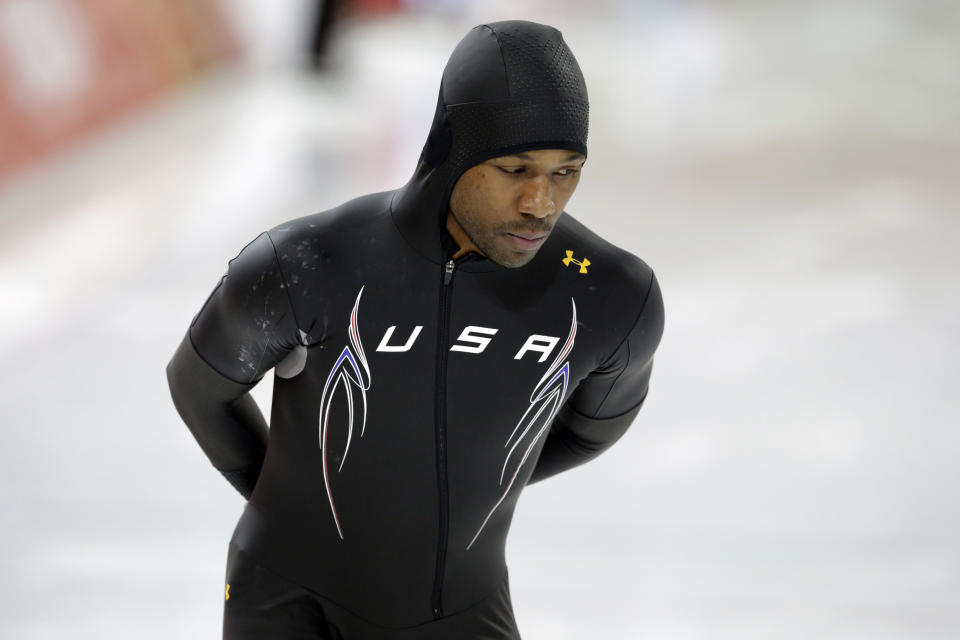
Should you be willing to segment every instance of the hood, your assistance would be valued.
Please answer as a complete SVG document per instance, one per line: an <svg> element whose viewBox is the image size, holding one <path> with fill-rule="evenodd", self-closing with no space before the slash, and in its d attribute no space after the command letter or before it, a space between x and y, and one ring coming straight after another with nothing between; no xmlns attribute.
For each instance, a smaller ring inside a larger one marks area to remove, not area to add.
<svg viewBox="0 0 960 640"><path fill-rule="evenodd" d="M476 26L463 38L453 52L443 72L436 109L430 131L414 173L409 182L394 193L391 202L391 213L398 228L408 243L428 259L442 264L457 248L445 227L450 194L457 180L468 169L491 158L536 149L568 149L587 154L588 101L585 83L579 65L557 29L530 21L503 21ZM485 258L469 263L471 271L504 268Z"/></svg>

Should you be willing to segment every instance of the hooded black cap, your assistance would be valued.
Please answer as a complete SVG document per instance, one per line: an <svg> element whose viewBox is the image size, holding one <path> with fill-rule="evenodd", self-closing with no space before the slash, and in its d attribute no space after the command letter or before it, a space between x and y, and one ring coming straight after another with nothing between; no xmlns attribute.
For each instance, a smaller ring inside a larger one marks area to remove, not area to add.
<svg viewBox="0 0 960 640"><path fill-rule="evenodd" d="M426 257L439 263L445 261L451 241L445 227L450 194L455 183L466 170L490 158L535 149L567 149L587 154L588 102L586 87L579 65L556 28L528 21L504 21L476 26L460 41L444 69L433 123L413 176L407 184L396 192L391 203L392 215L405 239ZM484 260L488 268L499 268L494 263Z"/></svg>

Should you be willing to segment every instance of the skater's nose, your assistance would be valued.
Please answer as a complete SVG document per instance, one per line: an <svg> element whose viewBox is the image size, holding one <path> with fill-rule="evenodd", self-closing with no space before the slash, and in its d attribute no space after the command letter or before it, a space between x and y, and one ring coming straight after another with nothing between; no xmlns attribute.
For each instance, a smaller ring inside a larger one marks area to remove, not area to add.
<svg viewBox="0 0 960 640"><path fill-rule="evenodd" d="M543 218L556 212L556 206L554 202L551 186L548 176L544 175L528 178L523 183L517 204L520 213L531 215L539 218Z"/></svg>

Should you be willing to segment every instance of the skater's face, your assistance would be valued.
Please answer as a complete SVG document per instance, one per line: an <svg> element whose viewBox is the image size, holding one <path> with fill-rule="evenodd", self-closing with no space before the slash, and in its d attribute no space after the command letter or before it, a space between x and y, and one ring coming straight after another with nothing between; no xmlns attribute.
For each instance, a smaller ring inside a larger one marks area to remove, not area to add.
<svg viewBox="0 0 960 640"><path fill-rule="evenodd" d="M454 221L490 260L507 267L520 267L531 261L547 238L578 184L581 168L586 158L582 153L568 150L548 149L528 151L514 155L493 158L475 166L463 173L453 188L449 203L450 213Z"/></svg>

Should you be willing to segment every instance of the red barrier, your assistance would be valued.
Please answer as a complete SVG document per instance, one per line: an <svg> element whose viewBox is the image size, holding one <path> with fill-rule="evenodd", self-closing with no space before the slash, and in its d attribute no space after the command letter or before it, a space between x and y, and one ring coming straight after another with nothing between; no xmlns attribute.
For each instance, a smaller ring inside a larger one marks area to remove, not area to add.
<svg viewBox="0 0 960 640"><path fill-rule="evenodd" d="M215 0L138 0L134 3L111 0L0 0L0 174L48 153L219 60L235 56L239 49Z"/></svg>

